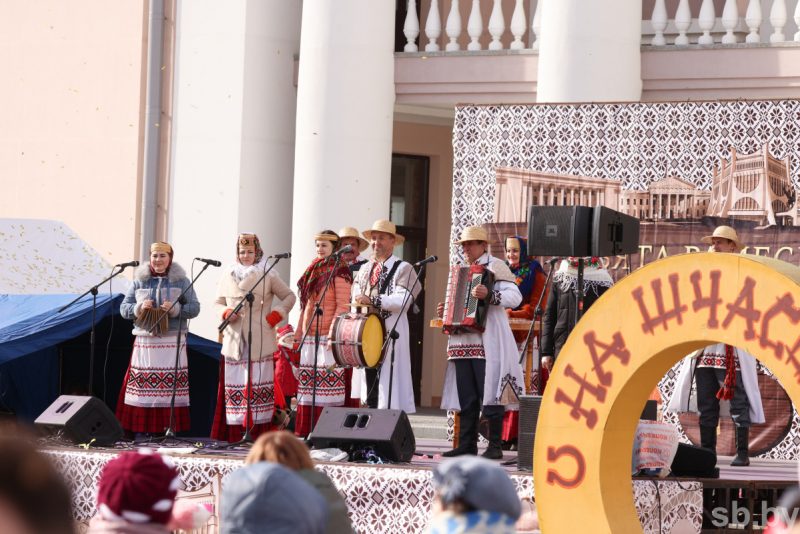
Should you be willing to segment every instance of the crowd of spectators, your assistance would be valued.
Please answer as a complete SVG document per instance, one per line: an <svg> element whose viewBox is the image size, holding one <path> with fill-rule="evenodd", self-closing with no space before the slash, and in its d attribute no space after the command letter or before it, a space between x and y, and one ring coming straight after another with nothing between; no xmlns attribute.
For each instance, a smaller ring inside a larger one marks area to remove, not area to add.
<svg viewBox="0 0 800 534"><path fill-rule="evenodd" d="M245 466L231 473L223 483L219 514L220 532L245 534L268 531L272 533L320 534L353 532L346 503L330 479L321 471L316 469L305 444L289 432L275 431L260 436L247 455ZM86 532L90 534L165 533L202 527L212 513L198 505L183 506L175 501L182 486L180 474L172 458L148 449L121 453L104 466L97 482L97 511ZM479 457L466 456L446 460L433 471L434 497L428 533L493 533L534 532L537 526L535 510L528 501L521 504L511 479L497 464ZM7 534L75 534L80 530L73 516L70 489L48 455L39 452L34 441L21 436L15 427L0 428L0 532Z"/></svg>

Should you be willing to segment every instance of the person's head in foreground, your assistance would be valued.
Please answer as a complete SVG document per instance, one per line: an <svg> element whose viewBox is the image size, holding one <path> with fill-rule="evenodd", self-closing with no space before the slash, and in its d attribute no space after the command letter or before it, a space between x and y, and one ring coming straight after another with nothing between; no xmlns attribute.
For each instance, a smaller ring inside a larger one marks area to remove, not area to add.
<svg viewBox="0 0 800 534"><path fill-rule="evenodd" d="M4 425L0 429L0 531L4 534L71 534L75 532L71 506L70 492L65 482L46 456L37 451L33 443L18 437L18 428Z"/></svg>
<svg viewBox="0 0 800 534"><path fill-rule="evenodd" d="M292 433L284 431L275 431L262 434L254 443L247 456L245 463L250 464L266 461L280 464L292 470L314 469L314 463L305 444Z"/></svg>
<svg viewBox="0 0 800 534"><path fill-rule="evenodd" d="M181 480L172 458L158 454L150 449L141 449L137 452L124 452L106 464L100 474L97 500L98 510L90 525L89 533L110 532L169 532L168 524L172 518L173 508Z"/></svg>
<svg viewBox="0 0 800 534"><path fill-rule="evenodd" d="M221 497L220 526L222 534L253 534L267 532L271 534L324 534L328 518L328 505L320 493L291 470L275 463L261 461L248 465L231 473L224 485Z"/></svg>
<svg viewBox="0 0 800 534"><path fill-rule="evenodd" d="M504 470L495 463L480 457L472 456L462 456L440 463L433 472L433 482L435 495L432 510L433 514L429 531L431 534L473 532L500 534L515 532L515 524L521 513L520 501L512 482Z"/></svg>

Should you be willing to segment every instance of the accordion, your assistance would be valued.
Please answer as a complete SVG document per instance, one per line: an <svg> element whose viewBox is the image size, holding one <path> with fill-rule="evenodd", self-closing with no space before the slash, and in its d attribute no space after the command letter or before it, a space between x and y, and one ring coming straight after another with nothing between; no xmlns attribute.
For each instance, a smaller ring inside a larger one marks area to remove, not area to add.
<svg viewBox="0 0 800 534"><path fill-rule="evenodd" d="M148 331L157 336L167 333L169 328L168 323L168 314L159 308L150 308L148 309L142 309L140 314L134 321L135 326L140 329Z"/></svg>
<svg viewBox="0 0 800 534"><path fill-rule="evenodd" d="M478 285L484 285L491 291L494 281L494 274L484 265L472 265L470 266L451 266L449 274L444 306L442 330L448 334L455 334L468 331L483 332L485 325L488 308L485 300L478 299L471 295L473 288Z"/></svg>

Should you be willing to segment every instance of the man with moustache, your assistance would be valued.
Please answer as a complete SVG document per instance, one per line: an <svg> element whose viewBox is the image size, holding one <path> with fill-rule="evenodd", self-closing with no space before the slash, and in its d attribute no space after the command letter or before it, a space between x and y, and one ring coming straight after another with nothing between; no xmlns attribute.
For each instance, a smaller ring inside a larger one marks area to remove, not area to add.
<svg viewBox="0 0 800 534"><path fill-rule="evenodd" d="M502 459L502 427L506 403L511 409L522 392L524 382L516 344L504 308L514 309L522 302L522 296L516 284L516 278L504 261L488 254L488 236L486 230L479 226L471 226L463 229L460 239L454 243L460 245L467 264L484 266L494 274L494 284L490 287L480 284L473 288L472 295L488 304L486 324L483 332L464 332L450 335L448 341L448 363L442 400L442 409L455 409L460 411L459 445L446 453L442 456L477 455L479 413L481 409L489 424L489 446L482 456L491 459ZM437 314L442 317L445 305L441 302L437 307Z"/></svg>
<svg viewBox="0 0 800 534"><path fill-rule="evenodd" d="M396 225L388 220L377 220L371 228L363 232L363 236L369 240L373 256L359 270L354 279L352 290L353 302L373 308L382 315L387 332L397 322L396 330L399 336L394 342L394 361L392 362L392 340L387 342L386 355L378 369L364 368L353 369L353 397L359 396L371 408L382 408L400 409L408 413L415 413L414 394L411 375L409 332L407 314L421 288L417 280L417 274L411 265L393 254L394 248L404 242L404 237L396 232ZM389 404L390 374L391 378L391 404Z"/></svg>

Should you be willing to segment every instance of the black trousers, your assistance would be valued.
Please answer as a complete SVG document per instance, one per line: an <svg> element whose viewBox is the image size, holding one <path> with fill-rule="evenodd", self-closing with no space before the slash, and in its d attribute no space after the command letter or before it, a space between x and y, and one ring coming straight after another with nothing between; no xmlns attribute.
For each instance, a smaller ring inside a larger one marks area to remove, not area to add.
<svg viewBox="0 0 800 534"><path fill-rule="evenodd" d="M695 380L697 388L697 403L699 414L699 422L701 426L707 426L716 427L719 420L719 401L716 397L717 392L724 382L726 372L724 369L707 367L696 367L695 372ZM730 402L731 417L737 427L750 427L749 402L742 380L741 372L737 371L733 398Z"/></svg>
<svg viewBox="0 0 800 534"><path fill-rule="evenodd" d="M471 414L474 412L476 420L482 404L484 391L485 369L485 359L454 359L456 375L456 383L459 402L462 414L466 413Z"/></svg>

